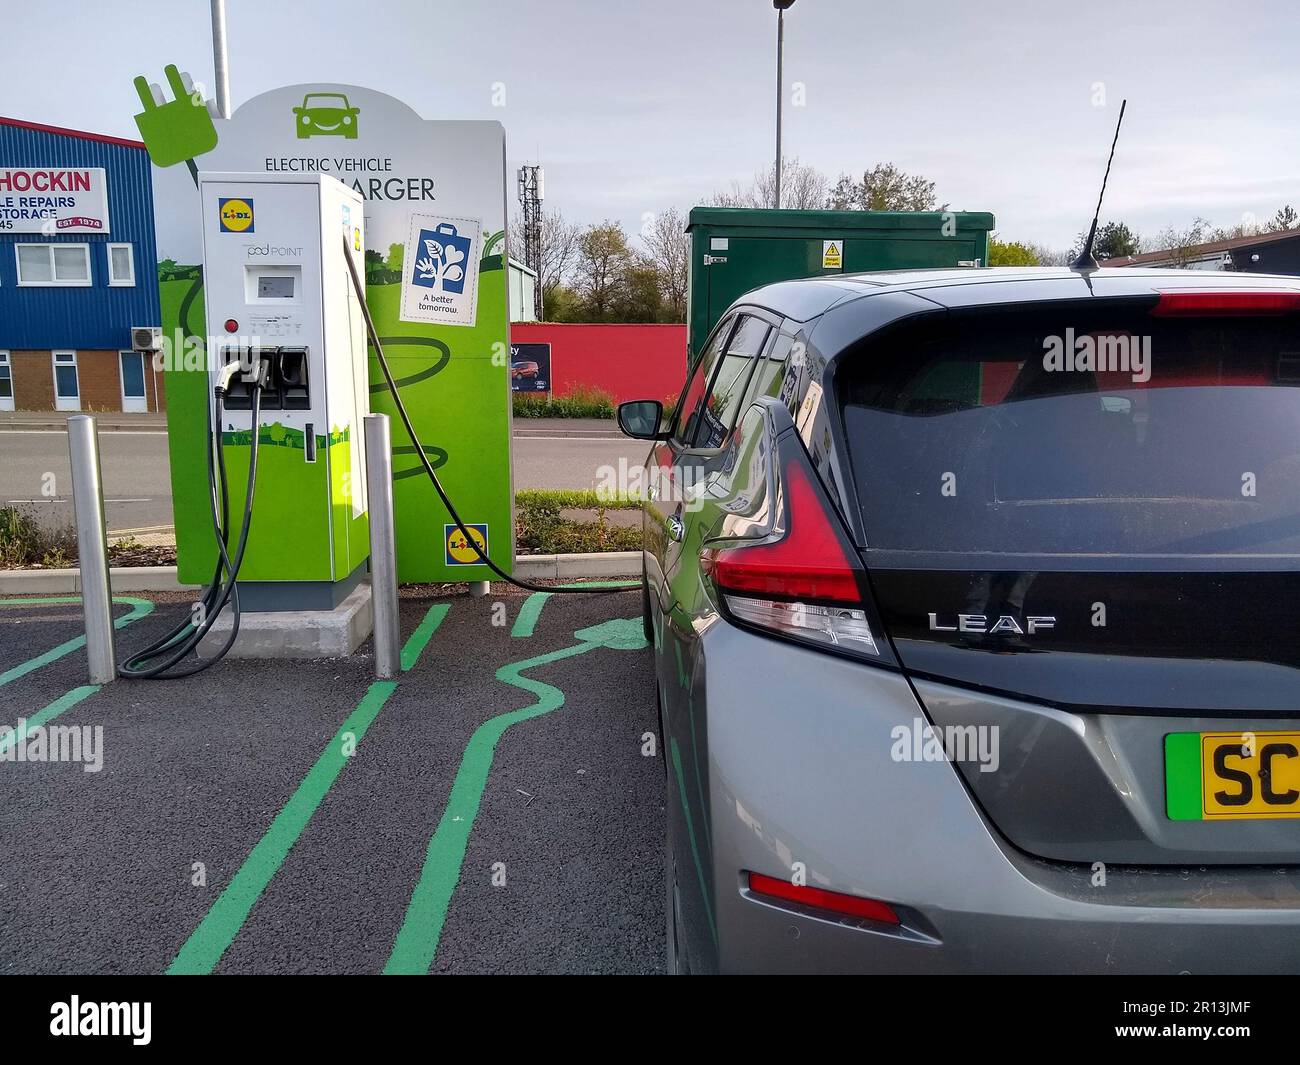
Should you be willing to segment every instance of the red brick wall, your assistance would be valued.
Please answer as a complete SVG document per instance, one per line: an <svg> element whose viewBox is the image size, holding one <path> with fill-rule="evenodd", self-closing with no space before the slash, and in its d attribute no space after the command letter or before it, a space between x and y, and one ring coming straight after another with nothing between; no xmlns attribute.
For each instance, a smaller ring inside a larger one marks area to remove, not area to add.
<svg viewBox="0 0 1300 1065"><path fill-rule="evenodd" d="M81 409L87 412L100 411L122 411L120 358L118 350L77 350L77 364ZM11 351L10 357L15 409L34 411L55 410L55 396L52 352L39 351ZM165 410L165 397L162 387L163 373L154 370L151 359L145 359L145 391L150 411Z"/></svg>
<svg viewBox="0 0 1300 1065"><path fill-rule="evenodd" d="M120 411L122 407L121 394L121 376L119 355L118 351L77 351L77 357L81 403L81 409L86 412L115 410Z"/></svg>
<svg viewBox="0 0 1300 1065"><path fill-rule="evenodd" d="M54 391L51 353L47 351L15 351L10 351L10 357L14 405L17 410L54 410Z"/></svg>

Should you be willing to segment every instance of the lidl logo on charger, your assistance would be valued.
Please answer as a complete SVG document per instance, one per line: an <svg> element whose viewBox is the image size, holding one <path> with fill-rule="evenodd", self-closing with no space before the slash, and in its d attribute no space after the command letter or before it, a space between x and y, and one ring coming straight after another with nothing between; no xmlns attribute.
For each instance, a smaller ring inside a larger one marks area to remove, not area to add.
<svg viewBox="0 0 1300 1065"><path fill-rule="evenodd" d="M219 198L219 212L220 232L249 233L254 232L254 215L253 200L249 198Z"/></svg>
<svg viewBox="0 0 1300 1065"><path fill-rule="evenodd" d="M482 565L481 560L456 524L444 524L445 552L445 564L449 566L460 565ZM473 536L475 542L485 555L488 551L488 523L466 523L466 527Z"/></svg>

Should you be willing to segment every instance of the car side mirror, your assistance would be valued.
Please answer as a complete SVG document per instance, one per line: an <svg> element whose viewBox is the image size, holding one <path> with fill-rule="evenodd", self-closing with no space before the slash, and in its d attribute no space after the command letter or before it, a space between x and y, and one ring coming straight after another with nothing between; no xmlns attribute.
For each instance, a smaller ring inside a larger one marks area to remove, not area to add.
<svg viewBox="0 0 1300 1065"><path fill-rule="evenodd" d="M663 415L663 404L656 400L625 401L619 405L617 411L617 422L620 430L626 435L635 439L658 440L663 438L660 432L660 426Z"/></svg>

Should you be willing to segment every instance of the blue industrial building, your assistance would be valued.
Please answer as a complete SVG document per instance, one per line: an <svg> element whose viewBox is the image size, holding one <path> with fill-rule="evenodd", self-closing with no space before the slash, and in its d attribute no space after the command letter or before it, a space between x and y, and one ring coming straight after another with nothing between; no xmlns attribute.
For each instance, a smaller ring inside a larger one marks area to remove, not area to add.
<svg viewBox="0 0 1300 1065"><path fill-rule="evenodd" d="M150 161L142 143L0 117L0 410L104 410L151 411L165 409L161 372L155 372L150 356L133 349L133 328L157 327L160 323Z"/></svg>

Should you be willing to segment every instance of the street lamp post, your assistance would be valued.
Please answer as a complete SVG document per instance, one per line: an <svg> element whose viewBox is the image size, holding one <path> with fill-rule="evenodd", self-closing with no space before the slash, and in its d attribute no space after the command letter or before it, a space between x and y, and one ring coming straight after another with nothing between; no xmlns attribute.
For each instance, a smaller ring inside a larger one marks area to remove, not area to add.
<svg viewBox="0 0 1300 1065"><path fill-rule="evenodd" d="M230 119L229 79L225 5L224 0L211 0L211 12L215 86L215 97L220 117Z"/></svg>
<svg viewBox="0 0 1300 1065"><path fill-rule="evenodd" d="M783 73L783 21L785 11L792 6L795 0L773 0L773 6L778 11L776 81L776 151L775 164L774 207L779 209L781 205L782 151Z"/></svg>

